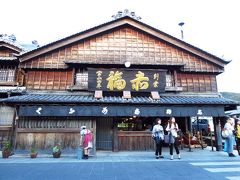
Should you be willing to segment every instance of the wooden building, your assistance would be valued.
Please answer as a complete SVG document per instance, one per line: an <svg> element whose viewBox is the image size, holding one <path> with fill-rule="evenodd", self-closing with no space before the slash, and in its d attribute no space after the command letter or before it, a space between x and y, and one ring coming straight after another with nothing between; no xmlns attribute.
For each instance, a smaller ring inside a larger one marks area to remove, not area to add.
<svg viewBox="0 0 240 180"><path fill-rule="evenodd" d="M79 129L83 124L92 129L95 139L95 149L111 150L115 151L124 150L146 150L153 149L153 143L150 130L156 117L162 118L164 123L171 116L175 116L183 132L189 130L191 126L190 116L213 116L215 127L219 127L219 121L224 115L224 111L236 108L237 103L223 98L218 94L216 76L224 71L224 66L230 62L224 60L139 21L129 16L124 16L112 21L70 36L23 54L19 57L20 61L19 69L24 72L24 85L27 89L27 93L23 95L10 97L3 100L4 104L16 107L16 137L14 141L15 148L26 149L35 141L38 148L45 149L52 147L56 143L60 143L63 148L75 148L79 143Z"/></svg>
<svg viewBox="0 0 240 180"><path fill-rule="evenodd" d="M12 41L5 37L5 35L1 35L0 38L0 99L9 97L13 95L18 95L23 93L26 91L26 87L20 87L23 83L23 75L18 67L19 62L17 57L23 50L23 48L13 41ZM11 132L13 131L12 127L15 111L14 107L2 105L0 105L0 149L1 149L3 145L3 141L5 141L10 138L11 138L12 134Z"/></svg>

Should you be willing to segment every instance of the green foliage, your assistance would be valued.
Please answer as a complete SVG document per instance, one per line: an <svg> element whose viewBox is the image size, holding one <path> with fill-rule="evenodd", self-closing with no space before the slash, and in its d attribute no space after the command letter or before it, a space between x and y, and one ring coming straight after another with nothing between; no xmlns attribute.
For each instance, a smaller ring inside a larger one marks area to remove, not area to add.
<svg viewBox="0 0 240 180"><path fill-rule="evenodd" d="M8 151L10 151L12 147L11 142L9 141L5 141L3 144L3 150Z"/></svg>
<svg viewBox="0 0 240 180"><path fill-rule="evenodd" d="M57 146L54 146L52 150L53 150L53 153L61 152L61 147L59 145L55 145Z"/></svg>
<svg viewBox="0 0 240 180"><path fill-rule="evenodd" d="M236 101L238 101L240 104L240 93L225 92L221 92L221 95L225 98L230 99Z"/></svg>
<svg viewBox="0 0 240 180"><path fill-rule="evenodd" d="M36 140L34 138L34 142L33 140L30 151L32 153L36 153L37 152L36 149Z"/></svg>

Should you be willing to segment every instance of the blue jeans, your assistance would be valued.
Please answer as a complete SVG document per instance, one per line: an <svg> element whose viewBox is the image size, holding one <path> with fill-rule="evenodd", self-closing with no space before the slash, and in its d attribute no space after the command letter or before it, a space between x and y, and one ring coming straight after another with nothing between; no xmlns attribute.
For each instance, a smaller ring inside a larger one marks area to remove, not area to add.
<svg viewBox="0 0 240 180"><path fill-rule="evenodd" d="M225 142L227 147L226 152L231 153L233 153L233 136L229 136L231 137L226 138Z"/></svg>

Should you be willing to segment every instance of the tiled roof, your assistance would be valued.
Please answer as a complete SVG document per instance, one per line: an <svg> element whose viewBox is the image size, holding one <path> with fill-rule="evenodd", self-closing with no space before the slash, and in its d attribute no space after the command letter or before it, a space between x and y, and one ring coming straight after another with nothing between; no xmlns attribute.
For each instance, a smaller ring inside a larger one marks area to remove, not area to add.
<svg viewBox="0 0 240 180"><path fill-rule="evenodd" d="M7 92L12 93L25 93L26 91L26 87L22 87L12 86L0 86L0 93L9 93Z"/></svg>
<svg viewBox="0 0 240 180"><path fill-rule="evenodd" d="M214 58L218 59L218 61L225 63L223 64L227 64L231 61L227 61L219 57L201 49L186 42L179 39L160 30L142 22L138 21L134 19L129 16L124 16L124 17L114 20L107 22L97 26L91 28L77 33L64 38L58 40L45 45L27 52L23 53L22 52L22 57L27 54L29 54L45 48L52 46L56 44L67 40L71 38L76 37L80 35L94 30L102 27L105 26L111 25L111 23L112 23L123 20L124 19L129 18L138 23L162 34L187 46L191 48L193 48Z"/></svg>
<svg viewBox="0 0 240 180"><path fill-rule="evenodd" d="M19 43L15 41L15 42L10 40L6 38L0 38L0 42L3 42L9 44L22 50L24 50L24 46L23 48Z"/></svg>
<svg viewBox="0 0 240 180"><path fill-rule="evenodd" d="M17 60L17 57L1 57L0 55L0 61L12 61Z"/></svg>
<svg viewBox="0 0 240 180"><path fill-rule="evenodd" d="M25 52L31 51L39 47L38 45L32 44L30 43L26 44L25 42L25 44L17 42L18 41L13 41L9 39L5 38L0 38L0 42L5 42L3 43L9 44L20 49L21 50L20 54L27 53Z"/></svg>
<svg viewBox="0 0 240 180"><path fill-rule="evenodd" d="M150 97L133 97L130 99L123 99L122 97L116 96L112 96L104 97L101 99L96 99L92 96L80 95L70 95L42 94L26 94L28 95L14 96L0 100L0 102L13 103L24 103L28 104L35 103L47 103L51 104L58 103L67 103L69 104L74 103L78 104L83 103L93 103L97 104L102 103L108 103L112 104L117 103L140 104L161 104L184 105L189 104L196 105L194 104L203 105L238 105L239 103L235 101L216 96L212 97L198 96L163 96L158 100L154 100Z"/></svg>

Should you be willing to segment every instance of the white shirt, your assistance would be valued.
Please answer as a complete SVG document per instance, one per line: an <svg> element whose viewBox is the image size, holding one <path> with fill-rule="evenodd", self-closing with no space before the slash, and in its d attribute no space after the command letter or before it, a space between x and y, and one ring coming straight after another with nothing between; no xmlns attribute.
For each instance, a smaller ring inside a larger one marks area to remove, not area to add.
<svg viewBox="0 0 240 180"><path fill-rule="evenodd" d="M163 141L164 137L164 132L163 127L159 124L155 124L157 125L154 125L152 132L152 134L155 138L155 136L159 136Z"/></svg>
<svg viewBox="0 0 240 180"><path fill-rule="evenodd" d="M175 123L171 123L171 125L168 123L166 130L166 131L171 132L171 133L173 137L177 137L177 132L179 129L178 128L178 124L177 123L173 124Z"/></svg>
<svg viewBox="0 0 240 180"><path fill-rule="evenodd" d="M234 126L232 125L228 122L227 122L224 127L229 133L229 135L233 135Z"/></svg>

